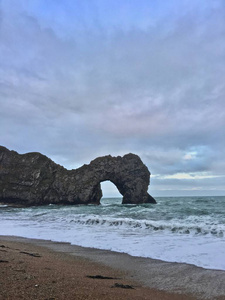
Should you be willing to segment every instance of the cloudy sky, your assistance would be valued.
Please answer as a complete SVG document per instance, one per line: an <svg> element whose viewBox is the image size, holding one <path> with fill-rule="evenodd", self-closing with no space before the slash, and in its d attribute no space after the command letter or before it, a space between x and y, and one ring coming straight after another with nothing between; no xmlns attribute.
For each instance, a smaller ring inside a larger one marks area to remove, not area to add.
<svg viewBox="0 0 225 300"><path fill-rule="evenodd" d="M0 144L21 153L39 151L69 169L78 167L89 162L96 157L110 154L117 156L132 152L138 154L152 173L150 191L153 196L204 195L225 195L225 26L225 0L73 0L0 0ZM113 196L115 191L110 184L104 187L104 196Z"/></svg>

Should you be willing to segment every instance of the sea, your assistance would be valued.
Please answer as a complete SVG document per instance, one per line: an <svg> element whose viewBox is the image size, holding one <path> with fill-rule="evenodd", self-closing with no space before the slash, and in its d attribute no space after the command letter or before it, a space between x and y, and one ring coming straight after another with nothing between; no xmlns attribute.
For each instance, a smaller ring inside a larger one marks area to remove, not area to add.
<svg viewBox="0 0 225 300"><path fill-rule="evenodd" d="M0 205L0 235L10 235L64 242L82 246L127 253L133 256L146 257L166 261L192 264L209 269L225 270L225 197L156 197L157 204L121 205L122 198L102 198L100 206L88 205L65 206L51 205L38 207L14 208L4 205Z"/></svg>

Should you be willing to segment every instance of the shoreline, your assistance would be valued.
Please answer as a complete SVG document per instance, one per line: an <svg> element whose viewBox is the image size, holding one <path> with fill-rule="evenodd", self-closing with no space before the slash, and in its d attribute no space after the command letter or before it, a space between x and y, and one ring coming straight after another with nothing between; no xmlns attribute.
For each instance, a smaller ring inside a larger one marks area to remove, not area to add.
<svg viewBox="0 0 225 300"><path fill-rule="evenodd" d="M111 276L117 278L122 277L126 285L135 286L135 289L126 290L123 288L112 289L112 282L105 280L92 280L82 277L84 285L87 280L89 285L94 284L101 284L97 288L100 293L97 299L116 299L116 296L111 296L115 298L109 298L109 295L116 293L119 289L120 295L119 299L133 299L132 297L140 299L225 299L225 271L206 269L192 265L181 263L173 263L147 258L131 256L127 254L78 246L62 242L53 242L49 240L32 239L14 236L0 236L0 243L3 247L0 250L1 260L3 261L8 249L12 252L7 245L14 245L14 248L30 248L39 252L43 252L45 256L52 256L51 260L53 265L57 265L54 255L63 263L62 257L67 257L71 264L85 263L85 271L87 275L92 273L95 277L98 267L101 274L101 268L108 271L103 274L118 274ZM110 294L105 298L101 288L103 281L109 285L105 287ZM20 255L21 251L16 254L14 250L13 257L14 261L13 263L19 265L19 257L14 257ZM8 264L3 262L0 267L6 267L5 272L7 272ZM120 284L120 280L114 279L114 284ZM52 298L55 299L70 299L67 294L67 298ZM42 269L41 265L36 269ZM0 291L0 299L6 299L1 297ZM76 299L85 299L87 295L83 298ZM45 299L43 298L33 298L36 299Z"/></svg>

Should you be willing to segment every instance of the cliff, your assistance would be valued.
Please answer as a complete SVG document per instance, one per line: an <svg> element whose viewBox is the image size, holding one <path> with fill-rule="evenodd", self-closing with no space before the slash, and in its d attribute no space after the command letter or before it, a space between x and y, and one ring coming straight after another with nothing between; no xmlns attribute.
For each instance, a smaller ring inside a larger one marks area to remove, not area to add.
<svg viewBox="0 0 225 300"><path fill-rule="evenodd" d="M21 155L14 151L11 151L4 147L0 146L0 203L26 206L51 204L99 204L102 194L100 183L107 180L112 181L123 196L122 204L156 203L155 199L148 194L147 191L150 180L150 173L139 157L133 154L128 154L122 157L118 157L106 156L97 158L89 164L74 170L68 170L57 164L47 157L39 153L34 152Z"/></svg>

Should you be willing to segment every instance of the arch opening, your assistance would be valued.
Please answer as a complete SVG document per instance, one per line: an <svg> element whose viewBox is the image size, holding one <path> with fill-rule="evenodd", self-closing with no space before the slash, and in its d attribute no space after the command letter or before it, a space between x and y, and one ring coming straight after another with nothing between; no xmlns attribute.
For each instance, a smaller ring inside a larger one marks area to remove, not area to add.
<svg viewBox="0 0 225 300"><path fill-rule="evenodd" d="M102 192L102 196L101 200L112 198L119 198L122 203L122 201L123 195L121 194L115 184L109 180L105 180L107 181L103 181L100 183Z"/></svg>

